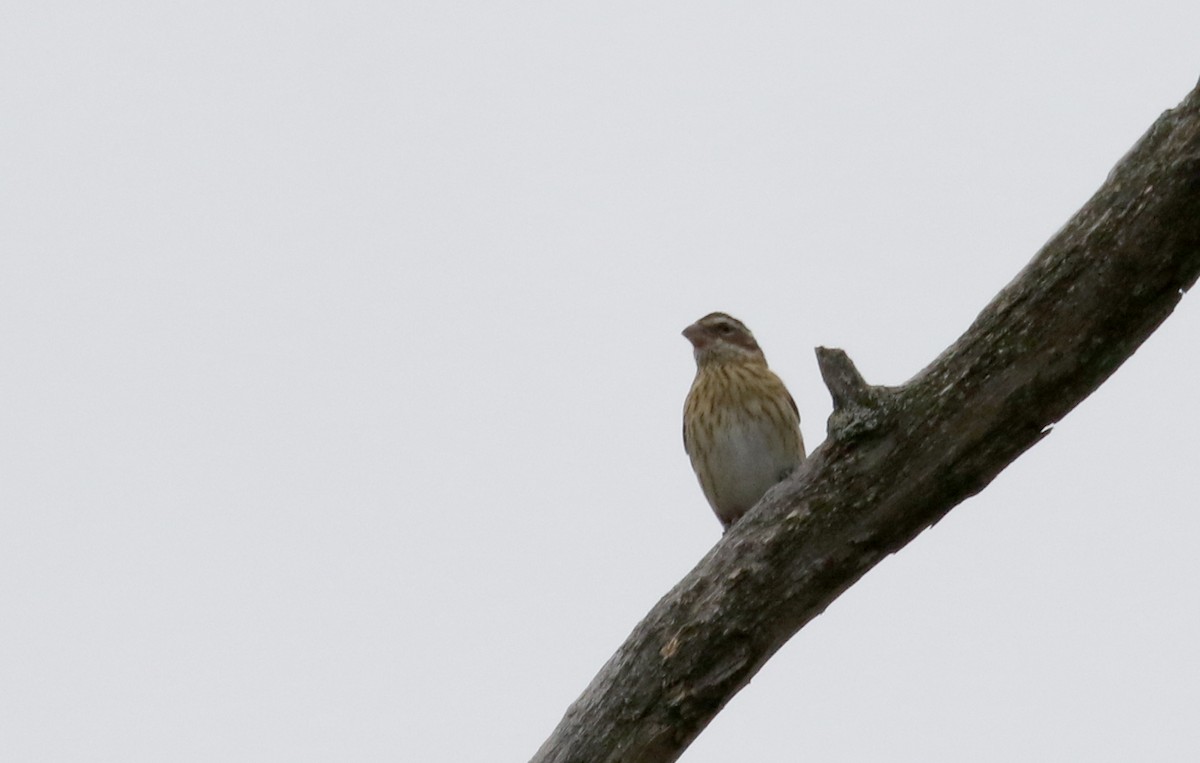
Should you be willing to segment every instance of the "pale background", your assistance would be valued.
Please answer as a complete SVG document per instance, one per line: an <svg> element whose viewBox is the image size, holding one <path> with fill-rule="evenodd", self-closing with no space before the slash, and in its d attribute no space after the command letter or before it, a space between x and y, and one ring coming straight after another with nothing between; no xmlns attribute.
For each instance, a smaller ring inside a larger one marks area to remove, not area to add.
<svg viewBox="0 0 1200 763"><path fill-rule="evenodd" d="M20 761L526 761L631 628L720 536L681 450L680 408L694 368L681 328L716 308L745 319L798 399L810 448L820 443L830 405L811 352L816 344L846 348L872 383L901 383L933 359L1090 195L1133 141L1200 78L1200 3L461 3L400 1L383 3L5 3L0 27L0 759ZM876 569L787 645L684 755L683 761L1187 761L1200 759L1199 314L1191 297L1126 366L993 485Z"/></svg>

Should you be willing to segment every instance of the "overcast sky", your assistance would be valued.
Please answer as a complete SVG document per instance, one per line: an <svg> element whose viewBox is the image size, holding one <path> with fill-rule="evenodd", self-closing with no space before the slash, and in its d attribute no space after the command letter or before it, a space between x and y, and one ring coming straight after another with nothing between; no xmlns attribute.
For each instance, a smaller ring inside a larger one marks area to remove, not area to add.
<svg viewBox="0 0 1200 763"><path fill-rule="evenodd" d="M797 399L810 449L821 442L830 405L811 352L817 344L846 348L871 383L900 384L936 357L1086 199L1138 136L1200 78L1200 5L1194 1L1123 3L460 3L403 1L382 3L5 3L0 22L0 758L17 761L526 761L636 622L721 536L682 451L679 415L695 367L681 328L713 309L747 322ZM788 644L682 756L685 761L1191 761L1200 759L1199 314L1192 296L1113 378L990 486L870 573Z"/></svg>

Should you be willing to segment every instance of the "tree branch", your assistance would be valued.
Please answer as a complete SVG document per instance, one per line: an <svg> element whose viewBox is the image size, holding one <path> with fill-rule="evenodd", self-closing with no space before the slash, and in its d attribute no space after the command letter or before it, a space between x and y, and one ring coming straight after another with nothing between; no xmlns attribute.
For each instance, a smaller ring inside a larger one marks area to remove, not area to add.
<svg viewBox="0 0 1200 763"><path fill-rule="evenodd" d="M1200 273L1200 85L1177 108L1163 114L1115 168L1099 191L990 303L962 337L908 383L894 388L868 386L843 351L818 348L818 363L834 402L827 439L792 476L771 491L655 606L603 668L534 757L534 763L671 762L786 641L885 556L896 551L966 498L976 493L1113 373L1169 314Z"/></svg>

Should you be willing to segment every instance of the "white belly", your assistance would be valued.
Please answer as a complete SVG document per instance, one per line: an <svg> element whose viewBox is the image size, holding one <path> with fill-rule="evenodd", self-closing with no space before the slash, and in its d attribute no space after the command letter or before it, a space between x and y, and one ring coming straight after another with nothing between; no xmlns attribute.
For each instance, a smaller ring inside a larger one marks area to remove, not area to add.
<svg viewBox="0 0 1200 763"><path fill-rule="evenodd" d="M714 510L726 522L739 517L757 502L765 492L789 473L799 461L794 449L778 435L778 426L762 420L749 419L739 424L726 424L713 438L703 457L712 476L711 485L705 486L705 493Z"/></svg>

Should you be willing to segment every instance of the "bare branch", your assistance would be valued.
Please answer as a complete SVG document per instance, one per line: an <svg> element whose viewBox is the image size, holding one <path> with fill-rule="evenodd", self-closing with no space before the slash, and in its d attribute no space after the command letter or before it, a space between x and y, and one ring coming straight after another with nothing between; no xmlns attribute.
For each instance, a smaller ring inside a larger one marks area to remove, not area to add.
<svg viewBox="0 0 1200 763"><path fill-rule="evenodd" d="M535 763L674 761L726 703L791 636L885 556L898 550L965 498L976 493L1114 372L1170 313L1200 273L1200 87L1175 109L1165 113L1117 166L1096 194L981 313L964 335L907 384L897 388L869 387L841 350L818 349L818 362L834 401L827 439L795 473L765 496L638 625L573 706L534 758Z"/></svg>

